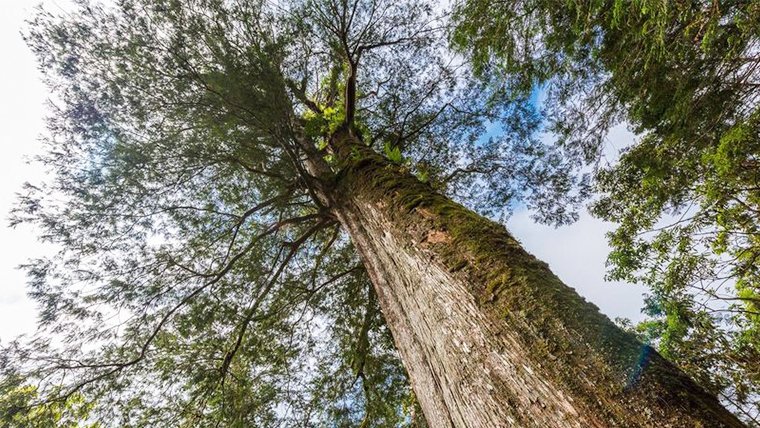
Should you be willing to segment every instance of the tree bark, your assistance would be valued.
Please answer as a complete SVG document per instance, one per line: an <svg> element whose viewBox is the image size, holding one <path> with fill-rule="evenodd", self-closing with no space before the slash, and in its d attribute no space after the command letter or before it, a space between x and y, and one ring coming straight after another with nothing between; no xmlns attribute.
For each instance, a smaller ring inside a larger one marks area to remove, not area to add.
<svg viewBox="0 0 760 428"><path fill-rule="evenodd" d="M334 137L332 145L344 165L331 192L334 213L349 232L368 270L386 320L406 368L415 394L431 427L639 427L739 427L744 425L713 397L653 350L622 330L552 274L547 265L525 252L503 226L488 220L442 196L397 165L392 164L356 140L349 132Z"/></svg>

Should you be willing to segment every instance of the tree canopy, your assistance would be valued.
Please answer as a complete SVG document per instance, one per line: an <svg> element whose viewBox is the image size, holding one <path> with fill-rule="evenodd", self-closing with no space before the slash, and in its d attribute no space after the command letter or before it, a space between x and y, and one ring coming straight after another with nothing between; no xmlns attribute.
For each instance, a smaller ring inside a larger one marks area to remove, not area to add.
<svg viewBox="0 0 760 428"><path fill-rule="evenodd" d="M496 2L470 0L460 3L456 11L457 30L453 40L471 58L480 77L510 93L523 94L540 89L546 95L542 117L567 158L594 171L594 183L599 194L592 204L592 213L620 225L608 237L613 250L609 258L610 278L643 283L650 289L645 312L651 317L636 328L644 337L658 344L660 351L740 410L746 419L758 422L760 383L760 247L758 243L760 219L760 109L760 1L731 1L601 0L595 1L535 0ZM626 148L607 140L609 128L624 121L640 137Z"/></svg>
<svg viewBox="0 0 760 428"><path fill-rule="evenodd" d="M528 96L517 96L474 79L466 62L447 47L445 15L424 2L314 0L282 2L251 0L122 0L111 6L82 0L77 11L60 17L40 9L25 36L53 93L45 154L39 159L51 171L48 181L26 185L12 221L34 224L43 239L58 245L59 254L29 262L30 294L41 306L40 329L34 337L16 340L3 348L2 381L37 385L29 404L66 403L76 398L93 404L89 418L113 426L391 426L424 424L366 274L346 234L315 193L314 175L305 159L316 154L335 175L341 171L325 140L337 126L352 122L366 144L440 190L498 217L521 202L535 209L537 219L558 225L572 220L585 192L584 181L558 151L535 136L538 119Z"/></svg>

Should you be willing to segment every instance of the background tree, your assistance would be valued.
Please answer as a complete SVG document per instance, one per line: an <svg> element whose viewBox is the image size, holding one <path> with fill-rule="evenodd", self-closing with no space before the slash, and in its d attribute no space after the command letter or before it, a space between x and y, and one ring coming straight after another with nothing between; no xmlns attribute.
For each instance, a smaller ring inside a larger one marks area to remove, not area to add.
<svg viewBox="0 0 760 428"><path fill-rule="evenodd" d="M757 423L760 388L759 259L760 190L758 129L760 89L760 4L756 1L575 1L533 0L497 3L469 0L458 6L455 43L470 54L481 77L517 95L540 89L545 92L544 117L567 158L575 159L577 165L592 165L600 195L591 211L601 218L620 224L609 237L613 250L609 258L611 279L641 282L650 288L645 312L651 317L637 328L667 356L744 413L744 417ZM624 120L641 136L618 156L605 140L610 127Z"/></svg>
<svg viewBox="0 0 760 428"><path fill-rule="evenodd" d="M63 428L100 428L98 423L86 423L91 407L82 396L75 394L63 402L53 402L42 405L36 403L39 399L36 387L29 385L21 385L13 386L13 382L7 381L0 392L0 407L3 411L0 421L0 427L24 428L58 427Z"/></svg>
<svg viewBox="0 0 760 428"><path fill-rule="evenodd" d="M124 0L109 8L83 1L77 13L61 17L39 12L27 37L55 94L44 163L52 170L49 182L28 186L13 220L33 223L46 239L61 245L59 255L30 262L31 294L43 308L39 333L30 340L14 342L3 351L3 380L39 382L41 404L83 396L94 403L93 418L114 426L376 426L421 425L419 406L432 426L502 426L509 423L557 425L618 423L632 426L664 421L678 425L704 420L724 427L740 423L676 368L612 324L535 260L502 228L442 196L446 191L495 214L520 201L536 208L538 218L555 224L569 221L584 192L582 179L573 175L573 165L533 135L537 119L527 99L473 79L466 64L446 50L445 23L426 3L323 0L273 4L248 0ZM502 129L499 138L478 141L487 124Z"/></svg>

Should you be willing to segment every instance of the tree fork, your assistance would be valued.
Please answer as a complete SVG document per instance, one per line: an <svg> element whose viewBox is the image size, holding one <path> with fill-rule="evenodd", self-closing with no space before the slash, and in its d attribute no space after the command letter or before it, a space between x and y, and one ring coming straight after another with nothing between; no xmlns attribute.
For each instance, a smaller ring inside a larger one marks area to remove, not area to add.
<svg viewBox="0 0 760 428"><path fill-rule="evenodd" d="M740 427L745 426L709 394L651 348L622 330L553 274L545 264L526 252L503 226L478 215L438 193L398 165L394 165L364 145L346 127L334 136L330 145L344 164L331 195L334 213L347 230L359 252L375 288L382 309L427 420L432 427L502 427L509 426L572 427L647 426L668 427Z"/></svg>

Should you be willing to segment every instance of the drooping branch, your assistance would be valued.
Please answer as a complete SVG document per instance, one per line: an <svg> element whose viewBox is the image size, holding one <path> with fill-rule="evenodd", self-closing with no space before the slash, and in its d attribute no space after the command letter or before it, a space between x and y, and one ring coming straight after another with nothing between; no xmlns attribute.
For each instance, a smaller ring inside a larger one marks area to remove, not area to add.
<svg viewBox="0 0 760 428"><path fill-rule="evenodd" d="M220 370L222 374L222 385L233 359L243 342L246 333L251 323L254 319L260 305L273 288L282 273L292 259L303 244L316 233L326 227L332 220L324 219L307 230L303 235L292 242L283 245L291 248L277 269L268 280L263 290L261 291L247 311L245 316L240 326L234 345L225 355L222 366Z"/></svg>
<svg viewBox="0 0 760 428"><path fill-rule="evenodd" d="M279 230L286 225L317 218L321 219L316 225L311 228L300 238L291 245L291 250L285 260L280 266L276 273L268 283L268 288L262 293L266 294L282 271L298 249L306 240L332 220L316 213L278 221L263 232L255 236L246 247L229 260L225 266L216 272L212 273L201 273L175 263L179 267L185 270L191 270L196 276L209 279L189 293L167 311L160 319L158 323L152 330L150 334L143 342L137 354L131 359L119 362L60 364L54 368L62 370L99 369L108 369L95 376L84 380L67 389L66 393L47 401L65 401L89 384L99 381L137 364L145 358L153 342L169 321L177 312L210 287L218 283L236 266L237 262L250 252L261 239Z"/></svg>

